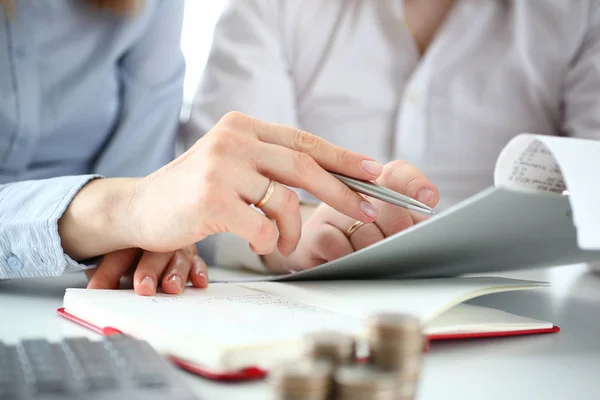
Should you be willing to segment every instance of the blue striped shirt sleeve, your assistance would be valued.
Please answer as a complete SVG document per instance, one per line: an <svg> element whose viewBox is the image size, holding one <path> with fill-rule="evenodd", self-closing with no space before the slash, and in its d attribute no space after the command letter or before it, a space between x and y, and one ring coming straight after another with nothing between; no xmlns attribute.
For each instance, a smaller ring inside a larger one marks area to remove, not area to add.
<svg viewBox="0 0 600 400"><path fill-rule="evenodd" d="M59 276L67 272L72 272L92 267L76 262L64 253L58 231L58 221L78 191L91 180L100 177L95 175L83 175L81 176L71 176L42 180L16 182L0 185L0 279L8 279Z"/></svg>

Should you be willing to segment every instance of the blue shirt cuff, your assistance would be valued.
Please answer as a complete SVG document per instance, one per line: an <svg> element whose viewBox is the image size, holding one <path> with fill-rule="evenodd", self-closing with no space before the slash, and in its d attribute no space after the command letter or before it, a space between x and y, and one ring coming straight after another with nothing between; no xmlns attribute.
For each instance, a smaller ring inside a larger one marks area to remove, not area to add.
<svg viewBox="0 0 600 400"><path fill-rule="evenodd" d="M58 221L78 191L92 179L101 178L97 175L83 175L81 176L70 176L43 180L18 182L0 185L0 279L9 279L59 276L65 273L87 269L95 266L94 262L88 263L78 263L64 253L58 231Z"/></svg>

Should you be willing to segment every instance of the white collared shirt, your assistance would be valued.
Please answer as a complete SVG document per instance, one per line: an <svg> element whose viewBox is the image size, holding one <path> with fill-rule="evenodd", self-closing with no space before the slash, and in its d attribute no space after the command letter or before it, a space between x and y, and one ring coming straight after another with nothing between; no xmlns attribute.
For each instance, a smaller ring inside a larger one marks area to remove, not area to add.
<svg viewBox="0 0 600 400"><path fill-rule="evenodd" d="M394 0L245 0L231 2L216 27L213 45L192 113L191 129L184 131L188 144L208 130L228 111L237 110L261 119L297 126L347 148L361 152L382 162L405 158L415 164L439 187L442 208L461 200L492 184L492 173L496 157L510 138L522 132L600 138L600 9L593 0L458 0L421 60L411 33L403 23L403 2Z"/></svg>
<svg viewBox="0 0 600 400"><path fill-rule="evenodd" d="M237 110L261 119L296 126L383 162L404 158L419 167L438 187L441 197L439 210L455 203L491 185L496 157L509 139L522 132L600 138L600 6L592 0L458 0L421 59L414 38L403 22L403 2L399 0L244 0L231 2L216 27L213 45L196 99L191 122L182 134L188 145L209 129L228 111Z"/></svg>

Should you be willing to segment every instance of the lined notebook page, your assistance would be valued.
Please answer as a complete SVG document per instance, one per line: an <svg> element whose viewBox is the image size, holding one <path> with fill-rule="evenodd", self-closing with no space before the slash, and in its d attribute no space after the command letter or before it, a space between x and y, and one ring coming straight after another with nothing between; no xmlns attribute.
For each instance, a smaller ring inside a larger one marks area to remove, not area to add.
<svg viewBox="0 0 600 400"><path fill-rule="evenodd" d="M342 281L313 281L288 283L264 282L253 282L238 284L241 286L274 294L299 302L327 308L348 315L364 318L375 312L384 311L406 312L419 317L423 323L427 323L441 313L455 305L475 297L496 292L530 289L549 285L547 283L490 277L396 280Z"/></svg>
<svg viewBox="0 0 600 400"><path fill-rule="evenodd" d="M508 332L518 330L551 329L554 323L534 319L505 312L501 310L494 309L467 304L461 304L454 307L448 312L442 314L425 325L424 330L427 335L442 334L476 333L495 332Z"/></svg>
<svg viewBox="0 0 600 400"><path fill-rule="evenodd" d="M111 326L118 323L118 328L127 330L139 325L174 333L180 340L204 340L231 346L265 342L293 340L301 333L315 326L322 326L329 329L338 329L356 331L362 327L359 320L321 307L301 303L294 300L246 288L232 284L212 284L206 289L187 288L181 295L174 296L159 294L153 297L144 297L136 295L133 291L124 291L68 289L64 299L65 308L82 317L98 318L103 313L106 317L99 318L104 325Z"/></svg>
<svg viewBox="0 0 600 400"><path fill-rule="evenodd" d="M159 294L153 297L142 297L129 290L114 291L107 290L68 289L63 303L67 310L85 319L93 318L99 326L112 326L118 323L117 329L132 329L138 326L176 333L182 339L193 339L197 338L230 346L262 342L283 341L295 339L304 332L317 329L337 329L353 332L361 331L363 319L373 312L384 311L408 312L418 317L425 323L452 306L477 296L500 291L519 290L544 286L546 283L498 278L457 278L445 279L394 281L303 282L291 283L262 282L237 284L212 284L206 289L187 288L181 295L174 296Z"/></svg>
<svg viewBox="0 0 600 400"><path fill-rule="evenodd" d="M305 333L325 329L337 330L360 336L364 333L364 318L373 312L390 310L410 313L422 318L427 328L434 315L472 297L498 291L517 290L541 286L545 283L495 278L457 278L451 279L396 281L311 282L285 283L266 282L235 284L212 284L206 289L187 288L180 296L158 294L153 297L138 296L131 290L101 290L67 289L63 306L70 313L97 326L115 328L133 336L149 341L158 351L214 368L234 369L257 364L267 368L273 360L298 356L302 352L301 339ZM437 331L452 331L455 326L473 326L486 312L481 310L478 314L459 314L439 320L435 326ZM477 331L485 330L490 331L489 327L479 326ZM365 348L359 350L359 354L366 355Z"/></svg>
<svg viewBox="0 0 600 400"><path fill-rule="evenodd" d="M127 334L146 340L159 351L186 360L204 365L214 370L242 368L249 365L259 365L268 369L271 362L281 357L293 358L302 354L301 339L302 335L316 329L332 329L359 335L363 326L360 319L322 308L231 284L212 284L206 289L187 288L180 296L170 296L159 294L153 297L142 297L129 290L116 291L104 290L67 289L63 306L70 313L97 326L115 328Z"/></svg>

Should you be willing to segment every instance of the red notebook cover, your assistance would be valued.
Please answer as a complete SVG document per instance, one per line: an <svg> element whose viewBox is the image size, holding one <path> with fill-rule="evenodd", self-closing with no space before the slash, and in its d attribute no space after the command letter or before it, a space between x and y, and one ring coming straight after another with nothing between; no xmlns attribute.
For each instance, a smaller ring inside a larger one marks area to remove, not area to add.
<svg viewBox="0 0 600 400"><path fill-rule="evenodd" d="M211 380L228 381L237 381L261 379L267 376L267 371L259 368L251 367L235 372L225 373L211 371L201 366L169 355L168 359L178 367L189 372ZM538 334L555 333L561 331L557 325L551 328L545 329L523 330L503 332L469 333L428 335L427 340L426 352L428 350L432 341L442 341L468 339L530 335ZM111 327L99 327L92 324L67 312L64 308L58 308L57 313L63 317L95 332L106 336L118 334L123 334L119 330Z"/></svg>

